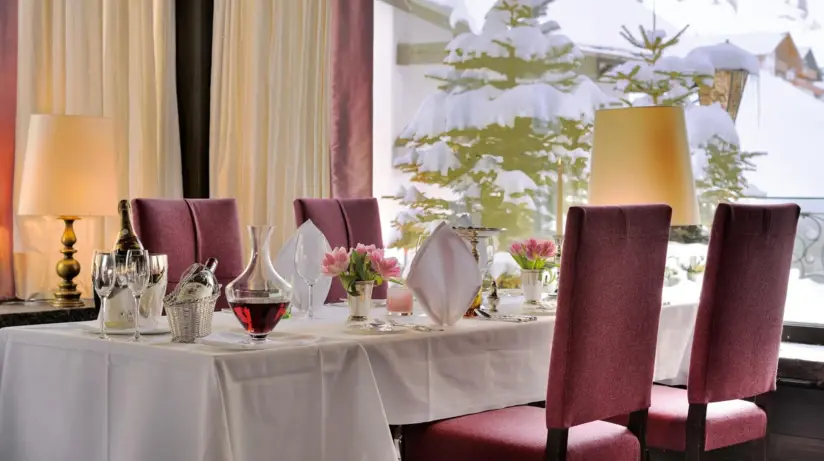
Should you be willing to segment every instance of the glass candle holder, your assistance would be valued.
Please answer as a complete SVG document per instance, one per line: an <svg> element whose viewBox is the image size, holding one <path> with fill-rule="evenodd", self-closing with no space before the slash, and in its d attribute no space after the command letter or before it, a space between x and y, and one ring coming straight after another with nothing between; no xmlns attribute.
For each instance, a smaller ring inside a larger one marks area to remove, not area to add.
<svg viewBox="0 0 824 461"><path fill-rule="evenodd" d="M394 284L389 286L387 297L387 315L404 316L412 316L414 304L412 291L403 285L396 285Z"/></svg>

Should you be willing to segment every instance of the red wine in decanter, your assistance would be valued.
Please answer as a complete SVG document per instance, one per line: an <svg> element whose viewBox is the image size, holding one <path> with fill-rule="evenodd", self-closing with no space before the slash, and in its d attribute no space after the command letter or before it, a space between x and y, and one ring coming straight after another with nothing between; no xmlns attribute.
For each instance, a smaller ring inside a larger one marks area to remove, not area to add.
<svg viewBox="0 0 824 461"><path fill-rule="evenodd" d="M289 299L265 298L240 299L229 303L233 313L244 328L252 337L265 337L270 333L283 317L287 311L290 304Z"/></svg>

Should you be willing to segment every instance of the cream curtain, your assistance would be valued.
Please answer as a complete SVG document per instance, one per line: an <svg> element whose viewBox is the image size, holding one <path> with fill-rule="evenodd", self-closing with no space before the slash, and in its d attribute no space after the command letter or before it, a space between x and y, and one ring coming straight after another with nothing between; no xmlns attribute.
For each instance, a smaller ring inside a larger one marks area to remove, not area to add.
<svg viewBox="0 0 824 461"><path fill-rule="evenodd" d="M116 130L118 197L111 197L112 213L116 213L117 201L122 198L143 197L182 197L182 185L175 77L174 2L169 0L24 0L19 2L19 51L15 200L16 205L20 187L20 174L25 153L29 116L33 113L75 114L113 117ZM15 273L18 296L27 297L43 295L53 290L59 281L53 268L59 257L62 223L52 218L15 216ZM111 247L118 229L115 219L91 218L79 221L74 225L78 238L76 258L82 267L78 283L85 297L91 297L89 270L92 249Z"/></svg>
<svg viewBox="0 0 824 461"><path fill-rule="evenodd" d="M329 197L329 43L330 9L329 0L295 1L251 0L216 0L214 16L210 136L210 190L213 197L234 197L238 201L241 224L273 224L277 227L271 241L273 252L294 232L293 199L300 197Z"/></svg>

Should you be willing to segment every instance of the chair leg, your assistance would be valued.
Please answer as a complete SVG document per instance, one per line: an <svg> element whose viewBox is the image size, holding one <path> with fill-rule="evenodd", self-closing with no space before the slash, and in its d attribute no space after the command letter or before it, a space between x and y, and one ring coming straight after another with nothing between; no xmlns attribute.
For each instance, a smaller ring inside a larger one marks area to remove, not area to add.
<svg viewBox="0 0 824 461"><path fill-rule="evenodd" d="M649 453L646 444L646 439L648 415L648 410L641 410L631 413L629 417L628 429L635 435L639 442L641 451L641 457L642 461L649 461Z"/></svg>
<svg viewBox="0 0 824 461"><path fill-rule="evenodd" d="M549 429L548 431L545 455L545 461L566 461L566 457L568 437L568 429Z"/></svg>
<svg viewBox="0 0 824 461"><path fill-rule="evenodd" d="M689 408L686 427L686 440L685 461L702 461L705 457L706 420L707 404L691 404Z"/></svg>
<svg viewBox="0 0 824 461"><path fill-rule="evenodd" d="M771 418L769 418L771 405L774 398L774 392L768 392L763 394L756 396L754 400L757 406L763 410L768 416L767 430L764 438L758 441L752 457L753 460L765 461L769 461L769 441L772 425L770 424Z"/></svg>

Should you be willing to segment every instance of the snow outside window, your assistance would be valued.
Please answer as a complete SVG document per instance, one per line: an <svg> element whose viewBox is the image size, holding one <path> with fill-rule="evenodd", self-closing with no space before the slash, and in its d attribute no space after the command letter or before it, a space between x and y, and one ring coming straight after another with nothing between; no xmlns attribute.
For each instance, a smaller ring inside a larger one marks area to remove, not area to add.
<svg viewBox="0 0 824 461"><path fill-rule="evenodd" d="M664 104L684 106L703 223L710 225L717 202L799 202L804 212L799 226L785 320L824 324L824 157L816 151L824 142L824 82L812 81L816 74L780 75L778 69L799 68L808 53L824 63L824 2L810 2L802 7L782 0L642 0L375 0L374 85L374 192L380 198L385 242L402 261L409 261L422 238L439 222L465 212L481 225L505 228L493 269L493 276L517 275L517 269L502 249L512 239L533 236L548 238L556 234L559 174L563 174L563 207L585 203L593 112L604 106ZM744 68L751 72L736 121L719 105L700 106L696 88L713 83L715 69ZM672 244L668 281L699 289L706 246Z"/></svg>

